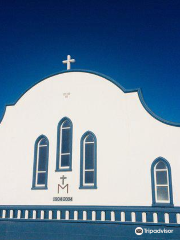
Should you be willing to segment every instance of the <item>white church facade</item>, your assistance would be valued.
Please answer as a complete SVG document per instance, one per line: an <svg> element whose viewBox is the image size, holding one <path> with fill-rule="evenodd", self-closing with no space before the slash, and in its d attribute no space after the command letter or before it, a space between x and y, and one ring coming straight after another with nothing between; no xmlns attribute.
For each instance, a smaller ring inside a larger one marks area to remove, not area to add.
<svg viewBox="0 0 180 240"><path fill-rule="evenodd" d="M150 224L155 230L157 226L178 227L180 223L180 160L179 144L180 140L180 124L174 124L159 118L149 110L144 101L140 90L127 91L113 80L103 75L88 71L74 71L63 72L45 79L34 86L21 96L15 104L7 107L0 126L0 230L2 223L12 221L15 225L19 221L31 224L40 223L65 224L69 221L73 224L80 222L95 224L99 227L102 222L104 227L110 227L104 223L118 224L125 227L130 224L130 235L122 235L117 239L127 239L132 236L136 237L134 232L137 226L143 227ZM50 235L48 239L54 239ZM57 224L54 228L58 228Z"/></svg>

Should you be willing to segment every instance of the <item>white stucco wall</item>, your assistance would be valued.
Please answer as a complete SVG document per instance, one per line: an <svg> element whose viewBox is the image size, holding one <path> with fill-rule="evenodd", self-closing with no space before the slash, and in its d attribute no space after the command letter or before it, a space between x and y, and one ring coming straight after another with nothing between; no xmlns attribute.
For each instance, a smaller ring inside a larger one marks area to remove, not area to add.
<svg viewBox="0 0 180 240"><path fill-rule="evenodd" d="M7 107L6 113L0 127L0 205L98 205L137 206L149 206L152 204L151 183L151 164L157 157L161 156L167 159L171 165L173 189L174 205L179 207L180 203L180 190L179 186L180 182L180 153L179 149L180 135L180 128L168 125L161 122L152 117L143 107L136 92L132 93L125 93L111 82L104 78L94 74L80 72L62 73L61 74L48 78L36 85L31 89L13 106ZM97 140L97 189L79 189L80 181L80 140L83 133L89 130L95 133ZM55 172L56 164L57 129L58 122L65 116L70 118L73 123L73 139L72 172ZM48 190L31 190L32 183L34 156L34 144L37 137L42 134L46 135L49 140ZM57 185L60 181L61 175L65 175L69 184L69 194L57 194ZM53 197L64 196L74 197L72 202L53 202ZM70 93L69 98L64 97L63 93Z"/></svg>

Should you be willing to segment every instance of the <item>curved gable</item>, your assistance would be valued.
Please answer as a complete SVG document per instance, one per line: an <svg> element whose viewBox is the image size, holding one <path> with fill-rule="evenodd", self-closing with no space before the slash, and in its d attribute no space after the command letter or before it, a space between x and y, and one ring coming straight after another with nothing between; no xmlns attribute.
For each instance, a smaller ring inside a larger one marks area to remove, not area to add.
<svg viewBox="0 0 180 240"><path fill-rule="evenodd" d="M115 85L125 93L132 93L136 92L138 94L139 98L140 101L145 110L154 118L159 121L165 124L177 127L180 127L180 123L177 123L166 120L156 115L147 105L144 100L142 91L140 88L136 89L132 89L128 90L121 86L118 82L111 78L107 76L96 72L85 70L72 70L68 71L64 71L54 75L52 75L38 82L24 92L17 101L13 104L6 105L4 113L2 119L0 120L0 124L2 122L8 108L14 106L20 101L35 88L39 87L40 84L41 86L43 82L47 81L51 81L55 78L59 77L63 74L78 73L85 73L92 74L105 79L109 81Z"/></svg>

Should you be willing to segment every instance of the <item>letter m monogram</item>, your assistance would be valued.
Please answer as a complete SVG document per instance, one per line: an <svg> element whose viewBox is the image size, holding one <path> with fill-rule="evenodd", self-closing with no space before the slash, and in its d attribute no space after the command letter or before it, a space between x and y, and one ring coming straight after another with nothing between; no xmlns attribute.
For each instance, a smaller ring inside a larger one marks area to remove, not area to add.
<svg viewBox="0 0 180 240"><path fill-rule="evenodd" d="M62 185L58 184L58 195L60 191L60 189L64 190L66 188L68 194L69 187L67 183L65 186L60 186Z"/></svg>

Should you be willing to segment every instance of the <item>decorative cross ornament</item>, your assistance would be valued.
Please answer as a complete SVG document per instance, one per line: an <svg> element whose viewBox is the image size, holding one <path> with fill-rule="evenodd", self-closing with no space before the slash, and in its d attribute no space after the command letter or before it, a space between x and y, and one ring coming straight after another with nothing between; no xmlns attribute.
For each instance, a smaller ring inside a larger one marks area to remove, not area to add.
<svg viewBox="0 0 180 240"><path fill-rule="evenodd" d="M67 64L67 70L70 70L71 66L72 65L70 64L75 62L75 59L71 59L71 56L69 55L67 55L67 60L63 60L62 62L63 64Z"/></svg>
<svg viewBox="0 0 180 240"><path fill-rule="evenodd" d="M62 183L64 186L64 180L68 178L63 175L63 176L59 178L62 179Z"/></svg>

